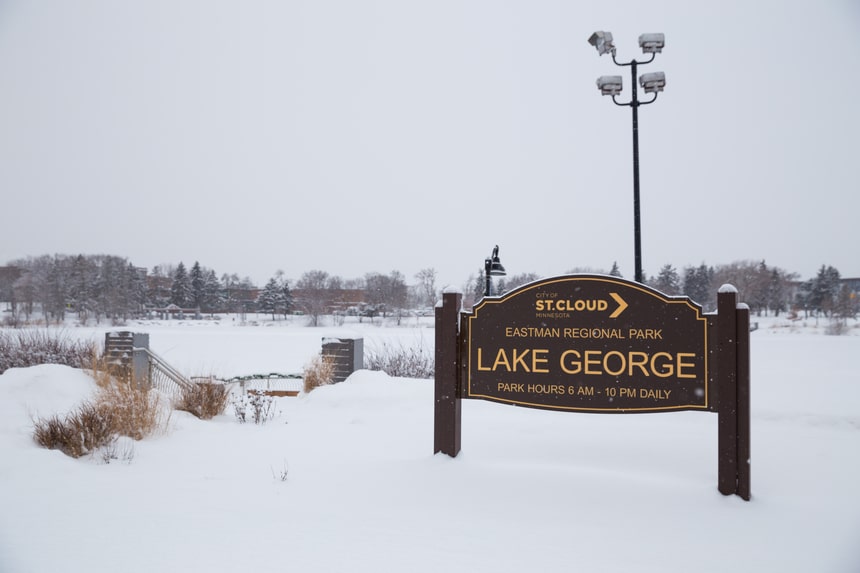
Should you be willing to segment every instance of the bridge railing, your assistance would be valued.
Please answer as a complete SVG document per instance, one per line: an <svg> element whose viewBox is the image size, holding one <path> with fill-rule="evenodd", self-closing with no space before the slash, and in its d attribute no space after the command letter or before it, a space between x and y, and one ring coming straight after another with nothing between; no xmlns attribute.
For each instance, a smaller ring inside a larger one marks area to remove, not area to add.
<svg viewBox="0 0 860 573"><path fill-rule="evenodd" d="M170 395L177 396L183 392L193 389L194 383L169 364L161 357L148 348L135 348L133 351L142 353L147 357L149 364L149 376L151 386Z"/></svg>

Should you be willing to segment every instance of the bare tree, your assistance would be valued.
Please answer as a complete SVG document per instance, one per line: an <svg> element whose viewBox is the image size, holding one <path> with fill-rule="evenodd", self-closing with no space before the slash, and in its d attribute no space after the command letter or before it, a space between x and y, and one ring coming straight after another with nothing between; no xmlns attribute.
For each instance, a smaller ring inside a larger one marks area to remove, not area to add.
<svg viewBox="0 0 860 573"><path fill-rule="evenodd" d="M540 277L535 273L522 273L509 277L502 278L498 280L498 293L503 294L512 291L519 287L539 279Z"/></svg>
<svg viewBox="0 0 860 573"><path fill-rule="evenodd" d="M321 316L325 314L329 309L331 301L330 276L327 272L320 270L306 271L296 283L295 303L308 317L310 326L319 326Z"/></svg>
<svg viewBox="0 0 860 573"><path fill-rule="evenodd" d="M435 269L431 268L425 268L416 273L415 277L418 281L418 287L419 299L421 306L430 307L434 307L438 298L436 283L437 273Z"/></svg>
<svg viewBox="0 0 860 573"><path fill-rule="evenodd" d="M383 275L379 273L370 273L365 276L365 301L373 312L378 312L385 316L390 312L400 312L406 304L408 290L403 275L398 271L393 271L388 275Z"/></svg>

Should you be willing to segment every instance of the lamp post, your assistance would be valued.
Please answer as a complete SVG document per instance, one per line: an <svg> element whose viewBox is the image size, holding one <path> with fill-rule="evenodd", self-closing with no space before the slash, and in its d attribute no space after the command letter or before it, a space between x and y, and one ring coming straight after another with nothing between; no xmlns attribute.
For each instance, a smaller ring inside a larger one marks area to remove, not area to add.
<svg viewBox="0 0 860 573"><path fill-rule="evenodd" d="M635 59L625 63L616 60L616 50L611 32L597 31L588 39L589 43L595 47L600 55L611 53L613 61L617 66L629 66L631 70L632 96L629 102L619 102L616 97L622 90L622 76L600 76L596 83L602 95L610 95L615 105L632 107L634 210L634 243L635 281L642 283L641 239L639 173L638 116L638 106L653 103L665 86L665 74L661 72L643 74L639 79L639 83L645 92L653 94L653 98L647 101L640 101L637 96L637 73L638 65L644 65L653 61L656 53L660 53L665 45L664 33L641 34L639 38L639 44L644 54L651 54L647 60L639 62Z"/></svg>
<svg viewBox="0 0 860 573"><path fill-rule="evenodd" d="M500 261L498 254L499 250L498 244L493 249L491 257L487 257L485 260L485 277L486 283L484 296L490 296L491 286L491 276L505 276L506 272Z"/></svg>

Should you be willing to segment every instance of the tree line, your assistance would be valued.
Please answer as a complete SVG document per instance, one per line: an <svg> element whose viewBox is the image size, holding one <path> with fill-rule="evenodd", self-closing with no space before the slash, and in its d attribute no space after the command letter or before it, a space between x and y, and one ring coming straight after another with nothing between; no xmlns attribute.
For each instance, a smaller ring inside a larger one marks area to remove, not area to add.
<svg viewBox="0 0 860 573"><path fill-rule="evenodd" d="M429 268L418 271L411 286L401 272L369 273L360 278L347 280L322 270L305 271L294 283L279 270L260 288L249 279L233 274L219 275L195 261L189 270L182 261L175 265L159 265L150 270L136 266L127 259L109 255L44 256L15 260L0 269L0 300L9 304L11 313L4 313L6 323L29 320L37 310L49 321L62 322L70 312L81 320L108 320L117 322L161 312L191 312L203 314L261 312L277 317L299 312L307 316L311 325L318 325L322 315L346 316L351 314L372 320L377 316L404 316L407 309L422 309L429 314L437 301L436 270ZM796 274L760 261L744 261L714 266L703 264L678 269L667 263L654 276L646 276L644 283L668 295L686 295L709 311L715 310L717 289L723 284L733 284L754 314L803 313L808 316L856 317L859 302L855 292L834 267L823 265L815 277L801 282ZM531 272L492 279L493 294L503 294L542 277ZM487 282L482 268L464 283L464 302L467 308L483 297ZM598 273L622 277L616 263L608 273L585 268L574 268L569 273Z"/></svg>
<svg viewBox="0 0 860 573"><path fill-rule="evenodd" d="M407 285L405 276L397 270L388 274L370 273L359 279L348 280L321 270L307 271L294 283L280 270L260 288L249 279L233 274L221 275L195 261L189 270L182 261L175 265L160 265L147 270L118 255L75 255L47 255L15 260L0 269L0 302L6 302L10 312L4 317L6 323L28 322L34 313L41 313L47 321L62 322L70 313L81 320L122 322L130 318L160 314L267 313L274 318L296 312L307 315L314 326L326 314L344 315L353 314L370 318L392 314L402 316L405 308L434 307L436 296L436 270L426 268L416 274L416 284Z"/></svg>
<svg viewBox="0 0 860 573"><path fill-rule="evenodd" d="M806 316L822 316L838 318L855 318L860 308L860 298L852 285L842 280L839 271L832 266L822 265L815 277L801 282L798 275L775 266L768 266L765 261L741 261L711 267L703 263L698 266L689 266L679 269L667 263L653 276L645 275L642 282L665 294L687 296L702 306L706 312L715 310L719 287L724 284L730 284L737 288L742 301L747 304L754 315L779 315L786 312L802 313ZM510 276L493 280L493 294L503 294L540 277L532 273ZM469 280L467 293L474 302L484 296L486 281L483 269ZM622 277L616 263L609 272L576 267L568 273L594 273Z"/></svg>

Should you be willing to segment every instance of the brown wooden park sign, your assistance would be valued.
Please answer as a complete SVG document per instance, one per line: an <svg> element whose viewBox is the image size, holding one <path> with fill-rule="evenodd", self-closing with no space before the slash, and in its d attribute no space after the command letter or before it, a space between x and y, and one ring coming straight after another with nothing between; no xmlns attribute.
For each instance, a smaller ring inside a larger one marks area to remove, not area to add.
<svg viewBox="0 0 860 573"><path fill-rule="evenodd" d="M436 310L434 452L457 456L461 447L461 399L480 399L518 406L559 411L616 414L695 410L718 413L718 491L750 500L749 333L749 309L738 302L737 290L727 285L719 290L717 313L706 314L688 297L670 297L639 283L604 275L567 275L530 283L500 297L485 297L469 312L462 311L460 293L444 293L442 304Z"/></svg>

